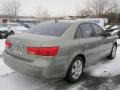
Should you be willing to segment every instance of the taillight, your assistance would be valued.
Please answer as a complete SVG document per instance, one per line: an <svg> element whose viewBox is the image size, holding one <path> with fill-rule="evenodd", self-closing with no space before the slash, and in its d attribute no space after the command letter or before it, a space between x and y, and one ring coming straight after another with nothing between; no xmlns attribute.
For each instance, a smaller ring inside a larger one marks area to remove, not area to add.
<svg viewBox="0 0 120 90"><path fill-rule="evenodd" d="M10 48L11 46L11 42L7 40L5 42L5 46L6 48Z"/></svg>
<svg viewBox="0 0 120 90"><path fill-rule="evenodd" d="M58 52L59 48L60 47L56 46L54 47L28 47L27 49L27 53L30 54L34 55L47 56L56 56Z"/></svg>

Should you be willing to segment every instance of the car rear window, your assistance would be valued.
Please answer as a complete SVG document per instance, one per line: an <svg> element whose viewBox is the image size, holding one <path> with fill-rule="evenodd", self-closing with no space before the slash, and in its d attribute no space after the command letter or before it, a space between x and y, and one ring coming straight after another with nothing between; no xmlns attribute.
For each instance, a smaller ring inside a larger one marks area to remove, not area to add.
<svg viewBox="0 0 120 90"><path fill-rule="evenodd" d="M55 36L59 37L70 27L72 23L68 22L46 22L42 23L30 29L29 33L42 35Z"/></svg>

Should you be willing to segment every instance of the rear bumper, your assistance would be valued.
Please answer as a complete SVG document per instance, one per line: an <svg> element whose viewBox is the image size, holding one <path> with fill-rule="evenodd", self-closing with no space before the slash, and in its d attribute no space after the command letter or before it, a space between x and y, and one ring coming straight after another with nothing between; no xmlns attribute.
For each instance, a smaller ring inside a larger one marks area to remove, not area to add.
<svg viewBox="0 0 120 90"><path fill-rule="evenodd" d="M19 58L15 56L8 54L5 50L3 54L4 61L6 64L8 66L18 72L34 76L37 76L47 78L63 77L65 77L65 73L66 73L64 66L49 67L48 66L44 67L33 64L33 62L24 62L26 61L21 58Z"/></svg>

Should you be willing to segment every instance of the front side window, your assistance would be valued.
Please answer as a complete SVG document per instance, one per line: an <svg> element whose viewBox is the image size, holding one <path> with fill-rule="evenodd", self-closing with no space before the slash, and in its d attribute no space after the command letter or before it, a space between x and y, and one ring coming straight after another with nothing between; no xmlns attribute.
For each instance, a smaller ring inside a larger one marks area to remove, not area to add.
<svg viewBox="0 0 120 90"><path fill-rule="evenodd" d="M72 23L68 22L56 22L58 23L54 22L50 21L51 22L45 22L38 25L30 29L29 33L42 35L55 36L59 37L70 27Z"/></svg>
<svg viewBox="0 0 120 90"><path fill-rule="evenodd" d="M94 29L97 36L103 36L104 32L105 33L103 29L99 26L95 24L92 24L93 28Z"/></svg>
<svg viewBox="0 0 120 90"><path fill-rule="evenodd" d="M92 27L91 28L91 24L87 23L84 23L80 25L81 30L83 35L83 37L87 38L90 37L95 37L95 33Z"/></svg>

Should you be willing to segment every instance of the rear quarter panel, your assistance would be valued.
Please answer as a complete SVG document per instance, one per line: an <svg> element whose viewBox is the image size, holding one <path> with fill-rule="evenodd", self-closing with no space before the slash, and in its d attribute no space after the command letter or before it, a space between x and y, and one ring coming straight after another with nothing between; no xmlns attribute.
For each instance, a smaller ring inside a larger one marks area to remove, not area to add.
<svg viewBox="0 0 120 90"><path fill-rule="evenodd" d="M70 64L73 59L74 57L75 59L75 56L79 55L77 54L81 54L85 55L84 48L84 40L82 39L80 40L62 40L55 42L56 41L52 42L47 43L49 42L43 44L43 46L48 46L46 47L53 46L59 46L59 51L57 56L55 57L54 58L53 65L56 66L62 66L60 65L65 66L63 67L67 70Z"/></svg>

